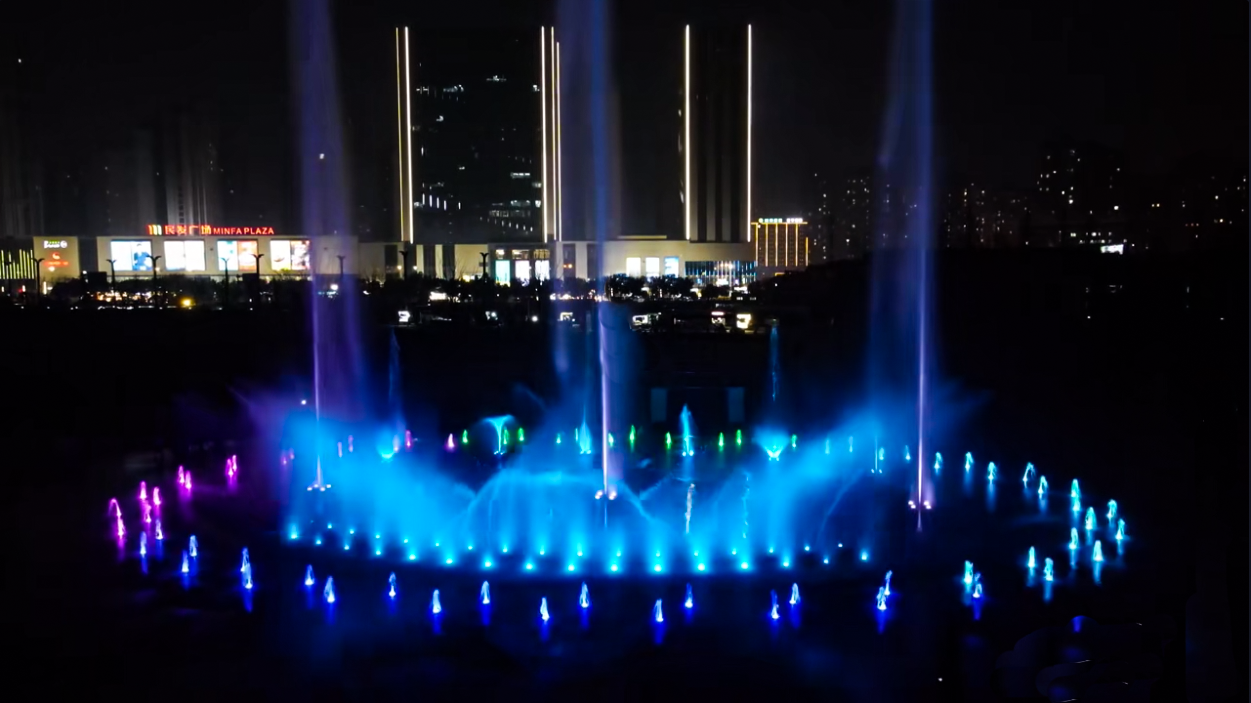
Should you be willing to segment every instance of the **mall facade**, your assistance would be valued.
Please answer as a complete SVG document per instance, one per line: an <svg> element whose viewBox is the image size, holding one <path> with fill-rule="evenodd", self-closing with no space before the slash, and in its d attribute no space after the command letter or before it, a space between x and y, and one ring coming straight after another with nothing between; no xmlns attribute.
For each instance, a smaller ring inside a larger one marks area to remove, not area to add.
<svg viewBox="0 0 1251 703"><path fill-rule="evenodd" d="M258 274L265 278L348 275L373 280L402 276L406 265L411 276L420 274L445 279L468 279L486 274L499 283L552 279L585 279L617 275L636 277L686 277L701 285L745 286L760 276L780 273L775 256L760 247L758 242L708 242L677 240L659 236L624 237L599 243L589 241L441 243L360 242L355 236L318 239L279 232L269 227L240 227L151 225L134 237L39 237L0 258L0 280L32 281L36 264L45 288L61 280L100 272L116 280L166 275L219 278L242 274Z"/></svg>

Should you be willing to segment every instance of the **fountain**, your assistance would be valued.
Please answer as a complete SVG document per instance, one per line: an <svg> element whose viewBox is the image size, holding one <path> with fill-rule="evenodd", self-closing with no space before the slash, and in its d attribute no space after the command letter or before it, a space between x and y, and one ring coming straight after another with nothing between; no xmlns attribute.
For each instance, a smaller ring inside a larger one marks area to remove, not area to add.
<svg viewBox="0 0 1251 703"><path fill-rule="evenodd" d="M971 452L966 452L964 464L964 469L966 473L971 471L974 465L974 460L973 456Z"/></svg>
<svg viewBox="0 0 1251 703"><path fill-rule="evenodd" d="M876 608L880 611L885 611L887 606L887 598L883 587L879 587L875 598L876 604Z"/></svg>
<svg viewBox="0 0 1251 703"><path fill-rule="evenodd" d="M306 573L304 581L304 586L312 588L315 584L315 580L313 568L310 563L306 569Z"/></svg>
<svg viewBox="0 0 1251 703"><path fill-rule="evenodd" d="M1054 561L1049 557L1044 560L1044 581L1050 582L1054 580Z"/></svg>
<svg viewBox="0 0 1251 703"><path fill-rule="evenodd" d="M978 599L982 598L983 594L983 588L982 584L980 580L980 575L979 573L978 578L974 585L973 595L972 593L973 598Z"/></svg>
<svg viewBox="0 0 1251 703"><path fill-rule="evenodd" d="M884 590L884 594L889 597L891 593L890 585L893 574L893 571L887 570L885 577Z"/></svg>
<svg viewBox="0 0 1251 703"><path fill-rule="evenodd" d="M324 599L327 604L334 604L336 600L334 584L334 580L333 577L327 577L323 591L323 595Z"/></svg>
<svg viewBox="0 0 1251 703"><path fill-rule="evenodd" d="M106 512L112 513L114 517L120 519L121 515L120 506L116 498L111 498L108 504L108 508Z"/></svg>
<svg viewBox="0 0 1251 703"><path fill-rule="evenodd" d="M1086 512L1085 521L1085 528L1088 532L1094 530L1096 526L1096 516L1093 507L1088 507Z"/></svg>
<svg viewBox="0 0 1251 703"><path fill-rule="evenodd" d="M480 599L481 605L490 605L491 601L490 594L490 587L488 581L483 581L480 590Z"/></svg>
<svg viewBox="0 0 1251 703"><path fill-rule="evenodd" d="M797 583L793 583L792 586L791 593L789 601L789 606L797 606L800 602L800 597L799 588Z"/></svg>
<svg viewBox="0 0 1251 703"><path fill-rule="evenodd" d="M1110 526L1113 522L1117 517L1117 500L1110 500L1108 503L1108 511L1106 516Z"/></svg>
<svg viewBox="0 0 1251 703"><path fill-rule="evenodd" d="M911 454L910 449L907 444L904 447L904 462L911 462Z"/></svg>
<svg viewBox="0 0 1251 703"><path fill-rule="evenodd" d="M251 591L253 587L252 572L252 568L249 563L244 570L242 575L243 581L243 587L247 590Z"/></svg>
<svg viewBox="0 0 1251 703"><path fill-rule="evenodd" d="M147 554L147 535L145 532L141 532L139 538L139 553L141 558L145 558Z"/></svg>
<svg viewBox="0 0 1251 703"><path fill-rule="evenodd" d="M655 623L659 624L664 622L662 599L657 599L654 604L653 609L653 619Z"/></svg>
<svg viewBox="0 0 1251 703"><path fill-rule="evenodd" d="M1095 563L1099 563L1104 561L1101 540L1095 540L1092 555L1092 561Z"/></svg>
<svg viewBox="0 0 1251 703"><path fill-rule="evenodd" d="M439 615L442 611L440 599L440 593L438 589L434 589L432 596L432 599L430 609L432 615Z"/></svg>
<svg viewBox="0 0 1251 703"><path fill-rule="evenodd" d="M184 478L184 487L187 493L190 493L192 486L192 476L190 471L186 471Z"/></svg>
<svg viewBox="0 0 1251 703"><path fill-rule="evenodd" d="M1031 546L1029 549L1027 561L1027 568L1032 569L1036 568L1035 552L1035 548Z"/></svg>
<svg viewBox="0 0 1251 703"><path fill-rule="evenodd" d="M548 610L548 606L546 596L541 599L539 614L540 612L540 618L544 623L548 622L550 618Z"/></svg>
<svg viewBox="0 0 1251 703"><path fill-rule="evenodd" d="M248 549L245 546L242 550L242 559L240 569L241 573L247 569L250 564L249 553Z"/></svg>
<svg viewBox="0 0 1251 703"><path fill-rule="evenodd" d="M161 505L160 490L159 486L153 488L152 495L153 502L154 506L158 507Z"/></svg>
<svg viewBox="0 0 1251 703"><path fill-rule="evenodd" d="M155 521L154 532L154 536L155 540L160 541L164 539L161 522L159 518Z"/></svg>
<svg viewBox="0 0 1251 703"><path fill-rule="evenodd" d="M1070 537L1069 550L1077 550L1079 547L1079 540L1078 531L1075 527L1070 529Z"/></svg>
<svg viewBox="0 0 1251 703"><path fill-rule="evenodd" d="M1034 465L1031 463L1027 463L1022 479L1023 484L1027 485L1029 480L1035 473Z"/></svg>
<svg viewBox="0 0 1251 703"><path fill-rule="evenodd" d="M580 607L584 609L589 608L590 605L589 592L586 582L582 583L578 601Z"/></svg>
<svg viewBox="0 0 1251 703"><path fill-rule="evenodd" d="M936 475L940 474L942 468L943 462L943 458L941 452L937 452L935 456L935 460L934 464L933 469Z"/></svg>
<svg viewBox="0 0 1251 703"><path fill-rule="evenodd" d="M140 481L139 495L138 499L141 501L145 501L148 499L146 481Z"/></svg>
<svg viewBox="0 0 1251 703"><path fill-rule="evenodd" d="M973 563L966 560L964 564L964 572L963 581L966 586L971 586L974 580Z"/></svg>
<svg viewBox="0 0 1251 703"><path fill-rule="evenodd" d="M195 535L191 535L189 539L189 544L188 551L192 559L196 559L198 556L198 543Z"/></svg>
<svg viewBox="0 0 1251 703"><path fill-rule="evenodd" d="M1070 497L1075 501L1080 501L1081 495L1078 479L1074 478L1071 484Z"/></svg>
<svg viewBox="0 0 1251 703"><path fill-rule="evenodd" d="M397 585L397 578L395 573L391 572L388 578L388 587L389 585L388 596L392 599L396 598L397 593L396 587Z"/></svg>
<svg viewBox="0 0 1251 703"><path fill-rule="evenodd" d="M184 467L180 464L177 471L177 482L179 486L185 486L185 478Z"/></svg>
<svg viewBox="0 0 1251 703"><path fill-rule="evenodd" d="M122 519L119 513L116 519L116 536L119 541L125 539L126 530Z"/></svg>
<svg viewBox="0 0 1251 703"><path fill-rule="evenodd" d="M1048 484L1047 480L1045 476L1040 476L1039 482L1038 493L1040 499L1044 497L1047 492L1048 488Z"/></svg>
<svg viewBox="0 0 1251 703"><path fill-rule="evenodd" d="M1125 537L1125 521L1122 519L1118 519L1117 529L1116 533L1115 538L1117 542L1121 542Z"/></svg>
<svg viewBox="0 0 1251 703"><path fill-rule="evenodd" d="M1081 503L1079 497L1071 497L1072 504L1071 511L1076 515L1081 513Z"/></svg>
<svg viewBox="0 0 1251 703"><path fill-rule="evenodd" d="M994 462L990 462L988 466L988 473L987 475L988 481L995 481L997 477L997 467Z"/></svg>
<svg viewBox="0 0 1251 703"><path fill-rule="evenodd" d="M693 495L695 491L695 484L691 483L688 487L686 495L686 504L684 533L689 535L690 531L690 526L693 504Z"/></svg>
<svg viewBox="0 0 1251 703"><path fill-rule="evenodd" d="M186 551L184 550L181 555L181 563L180 572L183 574L188 574L190 570L189 565L189 557Z"/></svg>
<svg viewBox="0 0 1251 703"><path fill-rule="evenodd" d="M682 449L681 456L690 458L694 456L694 434L693 417L688 407L684 405L681 411L680 416Z"/></svg>
<svg viewBox="0 0 1251 703"><path fill-rule="evenodd" d="M778 601L776 591L772 590L770 592L771 605L770 612L770 618L774 620L779 619L778 606Z"/></svg>
<svg viewBox="0 0 1251 703"><path fill-rule="evenodd" d="M686 586L684 602L684 607L689 610L689 609L693 609L694 602L693 597L693 593L691 585L688 583Z"/></svg>

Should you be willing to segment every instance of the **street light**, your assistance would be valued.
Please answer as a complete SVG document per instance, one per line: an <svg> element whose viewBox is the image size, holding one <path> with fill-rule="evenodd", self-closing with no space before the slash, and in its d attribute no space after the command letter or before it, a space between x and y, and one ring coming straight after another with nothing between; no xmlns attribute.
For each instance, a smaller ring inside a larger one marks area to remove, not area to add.
<svg viewBox="0 0 1251 703"><path fill-rule="evenodd" d="M344 263L346 256L341 254L336 256L339 262L339 282L341 289L343 285L344 275Z"/></svg>
<svg viewBox="0 0 1251 703"><path fill-rule="evenodd" d="M36 278L36 297L38 302L42 303L41 274L41 265L45 258L34 258Z"/></svg>
<svg viewBox="0 0 1251 703"><path fill-rule="evenodd" d="M258 253L254 255L256 271L256 286L257 296L260 297L261 269L261 259L266 255L262 253Z"/></svg>
<svg viewBox="0 0 1251 703"><path fill-rule="evenodd" d="M398 253L399 253L403 260L402 274L402 278L406 280L408 275L408 260L409 252L406 248L404 249L400 249Z"/></svg>
<svg viewBox="0 0 1251 703"><path fill-rule="evenodd" d="M222 264L222 270L224 274L223 310L228 306L229 298L229 260L225 257L219 257L219 260Z"/></svg>
<svg viewBox="0 0 1251 703"><path fill-rule="evenodd" d="M110 266L110 286L113 293L116 293L115 268L116 260L112 259L107 260L107 262Z"/></svg>
<svg viewBox="0 0 1251 703"><path fill-rule="evenodd" d="M158 283L157 281L159 268L158 263L161 258L164 258L160 255L154 255L149 254L148 256L152 261L152 285L153 289L152 294L152 298L155 305L157 302Z"/></svg>

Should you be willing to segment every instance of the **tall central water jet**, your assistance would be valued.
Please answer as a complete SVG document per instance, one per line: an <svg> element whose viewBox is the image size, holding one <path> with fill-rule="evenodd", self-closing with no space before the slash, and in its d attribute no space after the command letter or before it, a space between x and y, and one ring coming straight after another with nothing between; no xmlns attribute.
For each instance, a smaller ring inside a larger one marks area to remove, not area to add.
<svg viewBox="0 0 1251 703"><path fill-rule="evenodd" d="M332 19L329 0L312 0L291 5L291 65L298 120L298 157L302 231L312 236L309 253L313 292L310 306L313 337L313 392L318 436L327 413L343 420L358 420L364 406L360 391L366 387L358 330L355 277L347 274L360 268L349 238L350 230L345 203L346 185L343 174L346 163L341 137L340 112ZM323 486L320 439L317 435L316 483ZM240 261L239 266L253 267L260 261Z"/></svg>
<svg viewBox="0 0 1251 703"><path fill-rule="evenodd" d="M870 389L881 408L893 397L915 401L919 457L925 455L926 439L928 350L933 223L932 218L932 148L931 61L932 9L930 0L900 0L896 3L893 50L891 58L891 92L879 155L878 174L884 196L878 204L881 225L874 232ZM926 462L916 461L916 504L934 500L925 480Z"/></svg>

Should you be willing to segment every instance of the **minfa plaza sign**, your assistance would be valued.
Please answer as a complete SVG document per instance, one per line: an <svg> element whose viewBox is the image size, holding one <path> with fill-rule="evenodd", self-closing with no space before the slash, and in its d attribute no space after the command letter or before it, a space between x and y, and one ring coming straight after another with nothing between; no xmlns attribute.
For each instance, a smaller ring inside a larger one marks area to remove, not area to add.
<svg viewBox="0 0 1251 703"><path fill-rule="evenodd" d="M222 227L205 224L197 225L149 224L147 228L147 233L152 236L275 236L274 227Z"/></svg>

